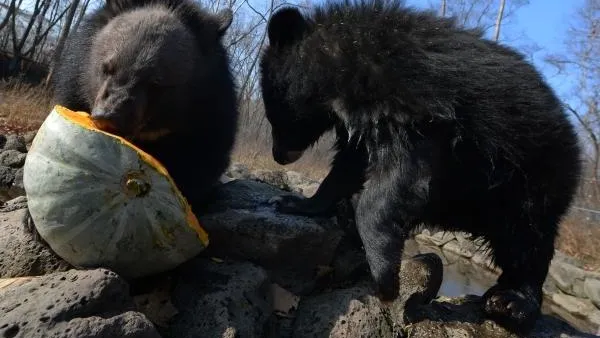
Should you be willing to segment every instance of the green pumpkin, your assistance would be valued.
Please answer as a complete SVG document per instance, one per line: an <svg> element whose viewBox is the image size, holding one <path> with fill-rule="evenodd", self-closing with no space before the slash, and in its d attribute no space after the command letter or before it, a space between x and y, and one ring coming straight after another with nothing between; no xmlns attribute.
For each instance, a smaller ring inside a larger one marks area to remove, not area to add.
<svg viewBox="0 0 600 338"><path fill-rule="evenodd" d="M155 159L123 138L104 132L96 127L88 114L81 112L74 112L60 106L55 106L38 131L33 141L24 165L24 185L32 218L39 233L55 253L73 265L86 268L97 267L106 267L127 278L134 278L169 270L196 255L208 245L208 236L199 223L189 205L164 167Z"/></svg>

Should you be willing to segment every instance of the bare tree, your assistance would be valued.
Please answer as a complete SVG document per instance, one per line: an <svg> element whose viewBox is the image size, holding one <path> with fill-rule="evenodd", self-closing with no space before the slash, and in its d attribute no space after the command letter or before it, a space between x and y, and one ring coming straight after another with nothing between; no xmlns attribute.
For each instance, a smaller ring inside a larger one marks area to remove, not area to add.
<svg viewBox="0 0 600 338"><path fill-rule="evenodd" d="M0 23L0 30L1 32L3 28L7 26L10 21L10 19L15 11L16 9L16 0L11 0L11 1L7 8L7 12L5 16L1 22Z"/></svg>
<svg viewBox="0 0 600 338"><path fill-rule="evenodd" d="M572 76L575 80L570 90L564 94L564 100L569 102L567 107L579 125L584 144L588 173L588 184L581 185L588 189L585 195L596 199L596 203L600 203L600 57L600 2L596 0L585 0L582 7L575 13L575 19L569 28L565 45L566 53L555 55L549 55L545 60L550 64L555 66L560 73ZM593 188L593 193L588 190Z"/></svg>
<svg viewBox="0 0 600 338"><path fill-rule="evenodd" d="M510 24L515 13L521 8L529 3L529 0L515 0L508 2L501 0L500 6L500 10L496 10L496 6L497 0L430 0L429 7L433 9L440 9L441 16L455 16L460 24L466 27L480 27L487 33L494 37L495 33L491 30L498 26L498 22L503 25Z"/></svg>
<svg viewBox="0 0 600 338"><path fill-rule="evenodd" d="M73 1L69 4L68 11L64 24L62 26L61 30L56 47L55 46L53 61L46 78L45 84L48 85L53 73L54 67L55 62L59 59L65 46L66 40L69 34L73 20L79 4L79 0L71 0Z"/></svg>
<svg viewBox="0 0 600 338"><path fill-rule="evenodd" d="M498 41L500 33L500 28L502 23L506 0L501 0L496 20L495 24L494 41Z"/></svg>

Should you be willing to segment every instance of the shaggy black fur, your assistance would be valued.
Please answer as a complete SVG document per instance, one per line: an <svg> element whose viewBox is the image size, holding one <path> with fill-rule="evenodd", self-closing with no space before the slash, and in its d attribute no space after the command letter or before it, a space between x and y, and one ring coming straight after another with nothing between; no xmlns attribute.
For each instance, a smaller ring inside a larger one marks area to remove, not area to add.
<svg viewBox="0 0 600 338"><path fill-rule="evenodd" d="M461 29L453 19L435 17L434 13L416 11L394 1L365 0L361 2L340 1L323 5L305 16L294 8L283 8L273 15L268 26L269 45L261 58L261 79L266 115L272 126L273 156L280 164L292 163L325 132L334 128L337 134L336 154L330 172L312 198L303 199L292 196L280 196L277 209L289 213L322 214L331 210L337 200L359 193L355 219L381 300L394 300L399 290L398 274L403 244L410 231L423 222L447 230L462 230L486 239L495 263L504 271L495 284L484 296L486 313L510 329L523 332L530 330L539 314L542 297L542 287L553 253L558 224L572 201L580 173L580 150L576 134L558 99L536 70L516 51L483 38L481 31Z"/></svg>
<svg viewBox="0 0 600 338"><path fill-rule="evenodd" d="M104 6L92 14L70 38L58 64L53 83L56 103L74 110L90 112L93 118L117 134L128 138L162 162L192 206L198 207L209 190L228 166L237 126L236 92L226 53L221 41L232 20L232 11L225 10L215 15L207 13L190 0L108 0Z"/></svg>

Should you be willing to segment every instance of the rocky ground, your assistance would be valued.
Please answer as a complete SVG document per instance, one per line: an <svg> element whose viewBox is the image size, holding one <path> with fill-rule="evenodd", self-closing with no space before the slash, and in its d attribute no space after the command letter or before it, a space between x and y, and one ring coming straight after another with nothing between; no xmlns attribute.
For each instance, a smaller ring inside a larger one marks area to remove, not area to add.
<svg viewBox="0 0 600 338"><path fill-rule="evenodd" d="M516 337L493 322L483 318L477 296L449 298L437 296L443 277L444 255L431 252L431 248L443 247L459 237L442 244L423 244L428 236L420 236L423 250L410 253L402 263L402 296L389 308L383 308L372 293L366 262L352 222L352 210L343 202L337 215L329 218L307 218L277 214L264 202L285 190L311 195L319 184L294 173L249 170L241 165L232 166L228 173L233 180L218 187L211 204L206 206L200 221L210 234L211 244L207 250L173 270L156 276L127 281L107 269L76 270L63 261L26 229L24 222L27 205L18 173L26 151L26 140L6 136L0 156L0 175L5 201L0 210L0 337L319 337ZM594 337L574 328L562 320L546 315L539 320L531 337ZM593 307L593 283L569 270L563 276L560 290L583 291ZM428 235L436 240L440 235Z"/></svg>

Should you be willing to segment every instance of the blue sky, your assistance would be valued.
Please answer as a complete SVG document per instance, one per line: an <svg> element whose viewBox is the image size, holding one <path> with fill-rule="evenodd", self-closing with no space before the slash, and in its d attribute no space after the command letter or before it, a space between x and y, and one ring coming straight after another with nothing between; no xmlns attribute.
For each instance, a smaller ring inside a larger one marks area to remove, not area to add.
<svg viewBox="0 0 600 338"><path fill-rule="evenodd" d="M544 57L549 54L559 54L564 52L564 44L567 38L568 27L575 24L575 13L583 4L585 0L529 0L529 4L523 6L516 12L509 25L502 28L500 36L500 42L519 48L519 44L535 43L540 49L533 54L533 63L544 75L550 84L562 98L569 102L568 95L571 89L570 84L575 80L567 74L557 74L556 68L544 63ZM417 7L428 7L430 0L405 0L408 4Z"/></svg>

